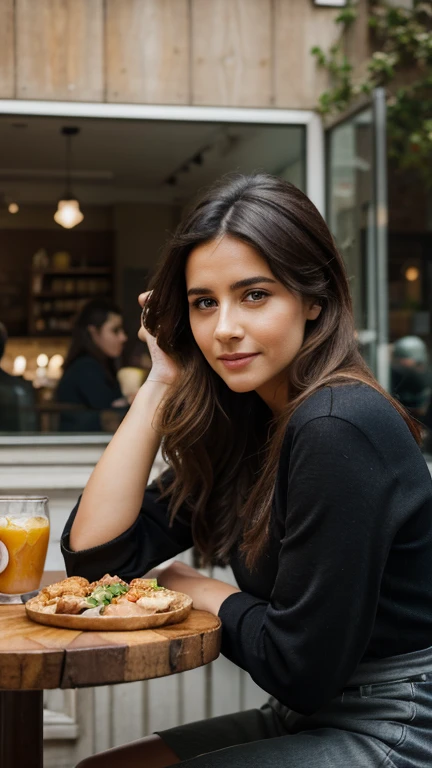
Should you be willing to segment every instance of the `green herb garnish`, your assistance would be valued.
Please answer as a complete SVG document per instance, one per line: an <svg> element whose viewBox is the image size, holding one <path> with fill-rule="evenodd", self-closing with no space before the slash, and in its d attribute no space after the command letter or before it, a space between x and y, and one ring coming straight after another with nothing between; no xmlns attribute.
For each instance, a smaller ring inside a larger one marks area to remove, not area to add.
<svg viewBox="0 0 432 768"><path fill-rule="evenodd" d="M105 606L110 604L113 599L129 591L129 586L119 583L115 583L113 584L104 586L102 585L95 588L91 594L86 599L87 604L92 607L95 607L100 605Z"/></svg>

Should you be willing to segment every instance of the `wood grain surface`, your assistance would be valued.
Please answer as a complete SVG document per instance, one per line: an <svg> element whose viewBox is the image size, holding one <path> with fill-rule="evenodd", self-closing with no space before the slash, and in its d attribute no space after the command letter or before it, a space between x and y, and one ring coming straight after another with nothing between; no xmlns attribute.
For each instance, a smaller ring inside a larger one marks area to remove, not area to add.
<svg viewBox="0 0 432 768"><path fill-rule="evenodd" d="M10 99L14 97L14 81L15 51L14 28L14 4L13 0L0 0L0 98Z"/></svg>
<svg viewBox="0 0 432 768"><path fill-rule="evenodd" d="M90 0L0 0L0 98L133 103L305 108L315 107L317 97L328 85L328 73L318 69L309 49L318 43L326 49L338 36L340 31L335 21L340 9L315 6L311 0ZM347 35L346 44L350 57L357 66L368 52L368 32L365 16L367 3L362 1L359 5L359 19Z"/></svg>
<svg viewBox="0 0 432 768"><path fill-rule="evenodd" d="M335 20L341 9L333 8L315 7L312 2L301 0L275 0L275 26L274 49L275 71L275 103L276 107L299 108L315 108L320 94L328 87L328 72L317 67L315 59L310 52L313 46L319 45L326 51L337 39L340 32Z"/></svg>
<svg viewBox="0 0 432 768"><path fill-rule="evenodd" d="M1 605L0 610L0 690L34 690L103 685L155 678L192 669L208 663L217 658L220 648L220 619L206 612L193 610L187 619L182 623L152 630L144 630L124 632L95 632L61 629L36 624L26 617L24 605Z"/></svg>
<svg viewBox="0 0 432 768"><path fill-rule="evenodd" d="M153 103L183 104L190 102L189 71L189 61L190 53L188 0L106 0L105 45L106 97L109 102Z"/></svg>
<svg viewBox="0 0 432 768"><path fill-rule="evenodd" d="M16 98L26 98L86 101L102 101L104 96L103 67L103 31L104 11L103 0L37 0L16 0L15 7L16 61Z"/></svg>
<svg viewBox="0 0 432 768"><path fill-rule="evenodd" d="M272 83L272 0L214 0L210 2L192 1L192 66L191 70L192 88L192 103L196 105L218 105L250 107L267 107L273 104Z"/></svg>

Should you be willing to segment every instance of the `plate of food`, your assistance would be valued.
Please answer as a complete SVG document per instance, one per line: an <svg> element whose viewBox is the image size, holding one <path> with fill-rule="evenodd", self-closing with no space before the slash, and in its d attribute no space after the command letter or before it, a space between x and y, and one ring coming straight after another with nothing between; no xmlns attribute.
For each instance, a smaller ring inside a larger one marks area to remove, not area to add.
<svg viewBox="0 0 432 768"><path fill-rule="evenodd" d="M70 629L87 630L134 630L152 628L180 622L187 618L192 608L192 599L185 594L166 589L158 585L156 579L137 578L128 583L117 576L106 575L99 580L91 583L87 579L78 576L70 577L43 588L37 595L26 602L25 606L28 618L42 624Z"/></svg>

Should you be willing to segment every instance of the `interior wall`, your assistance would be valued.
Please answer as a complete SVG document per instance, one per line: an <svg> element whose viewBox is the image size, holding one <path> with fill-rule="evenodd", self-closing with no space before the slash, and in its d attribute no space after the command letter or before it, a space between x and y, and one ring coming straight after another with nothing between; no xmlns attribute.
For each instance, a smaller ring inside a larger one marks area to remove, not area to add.
<svg viewBox="0 0 432 768"><path fill-rule="evenodd" d="M115 246L115 298L122 308L126 330L129 336L126 352L126 357L136 346L136 334L140 320L140 312L137 300L138 293L146 290L150 276L154 270L168 236L175 228L179 220L180 207L168 205L132 203L125 204L114 205L113 223L116 235Z"/></svg>
<svg viewBox="0 0 432 768"><path fill-rule="evenodd" d="M432 231L432 192L428 191L419 173L409 169L396 171L390 164L388 171L389 221L389 230L395 232L415 232Z"/></svg>
<svg viewBox="0 0 432 768"><path fill-rule="evenodd" d="M54 220L54 214L56 210L56 205L36 205L21 205L18 214L9 214L6 206L0 206L0 230L8 229L21 230L25 229L36 230L55 230L60 233L65 232ZM113 228L112 208L108 206L87 206L83 207L84 219L75 231L94 230L109 230Z"/></svg>

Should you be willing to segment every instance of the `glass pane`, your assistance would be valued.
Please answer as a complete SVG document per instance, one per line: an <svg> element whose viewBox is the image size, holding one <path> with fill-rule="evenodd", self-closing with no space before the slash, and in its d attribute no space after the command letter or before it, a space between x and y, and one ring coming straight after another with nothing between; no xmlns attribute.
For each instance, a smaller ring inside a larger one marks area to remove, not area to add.
<svg viewBox="0 0 432 768"><path fill-rule="evenodd" d="M362 112L332 129L329 133L328 142L328 195L329 225L345 260L352 294L356 327L361 348L368 365L375 371L377 363L376 356L376 309L375 284L376 271L375 252L374 164L374 124L372 107Z"/></svg>
<svg viewBox="0 0 432 768"><path fill-rule="evenodd" d="M140 318L137 295L146 289L168 234L175 229L183 210L198 191L229 172L249 173L261 169L282 177L305 189L305 126L299 125L75 118L72 124L81 130L72 139L72 185L85 219L77 226L67 230L53 220L58 200L64 192L65 155L64 118L28 116L17 122L5 115L0 116L0 168L8 168L2 189L5 199L19 202L18 210L0 209L0 318L9 333L5 345L0 332L0 433L111 433L116 429L128 407L121 397L134 395L150 365L146 347L136 339ZM76 314L90 298L110 298L119 306L128 338L121 355L111 347L112 333L108 338L111 364L105 355L102 368L87 354L80 365L70 362L76 372L58 389L63 360L67 357Z"/></svg>

